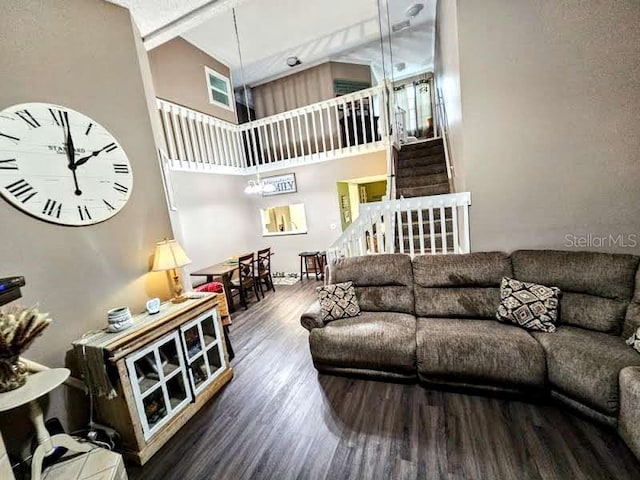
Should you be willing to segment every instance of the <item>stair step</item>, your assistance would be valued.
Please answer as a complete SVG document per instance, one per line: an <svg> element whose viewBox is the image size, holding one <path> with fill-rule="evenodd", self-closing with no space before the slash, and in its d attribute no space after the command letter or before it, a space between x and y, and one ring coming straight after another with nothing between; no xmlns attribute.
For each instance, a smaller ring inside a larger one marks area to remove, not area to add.
<svg viewBox="0 0 640 480"><path fill-rule="evenodd" d="M408 167L404 165L398 165L398 169L396 174L396 178L400 178L418 176L430 175L440 173L446 173L446 166L444 161L436 163L423 166L413 167Z"/></svg>
<svg viewBox="0 0 640 480"><path fill-rule="evenodd" d="M412 215L414 220L412 228L413 228L413 236L419 239L419 224L415 221L416 217L416 213ZM453 227L453 223L451 218L445 218L445 228L447 232L452 232ZM429 221L423 221L423 232L427 237L430 233ZM439 234L441 233L441 224L438 219L434 224L434 233ZM403 232L403 236L408 237L409 225L405 223L403 218L403 224L402 228ZM423 213L423 218L429 214Z"/></svg>
<svg viewBox="0 0 640 480"><path fill-rule="evenodd" d="M446 167L446 161L443 152L426 155L420 155L400 157L398 159L398 169L404 168L408 168L423 167L436 164L445 165Z"/></svg>
<svg viewBox="0 0 640 480"><path fill-rule="evenodd" d="M448 182L448 177L446 173L435 173L437 174L419 176L403 177L405 176L396 179L396 185L397 189L420 187L424 187L436 185Z"/></svg>
<svg viewBox="0 0 640 480"><path fill-rule="evenodd" d="M449 185L448 181L442 183L428 186L414 187L401 188L397 187L397 193L398 197L410 198L415 197L437 195L442 194L446 194L450 193Z"/></svg>
<svg viewBox="0 0 640 480"><path fill-rule="evenodd" d="M402 145L400 152L410 152L423 151L433 149L443 148L443 142L441 138L433 140L430 140Z"/></svg>

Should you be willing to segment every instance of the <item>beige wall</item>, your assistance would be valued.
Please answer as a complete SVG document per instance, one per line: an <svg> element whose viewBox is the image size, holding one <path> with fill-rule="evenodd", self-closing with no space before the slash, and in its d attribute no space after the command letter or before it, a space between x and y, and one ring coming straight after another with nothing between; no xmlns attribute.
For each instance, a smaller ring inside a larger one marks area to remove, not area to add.
<svg viewBox="0 0 640 480"><path fill-rule="evenodd" d="M210 103L204 66L206 66L230 79L230 71L228 67L199 49L181 37L178 37L150 51L149 58L155 90L158 97L236 124L237 118L235 110L235 98L232 91L232 111Z"/></svg>
<svg viewBox="0 0 640 480"><path fill-rule="evenodd" d="M265 197L251 197L252 203L249 217L259 226L260 220L260 209L269 207L299 203L304 203L308 230L308 234L296 235L261 237L261 231L257 231L256 248L272 247L275 254L272 261L274 271L299 272L299 262L298 253L304 251L325 250L342 234L337 186L338 181L386 173L386 155L384 151L370 154L356 156L265 174L269 176L287 173L296 173L297 193Z"/></svg>
<svg viewBox="0 0 640 480"><path fill-rule="evenodd" d="M464 178L464 164L462 130L462 110L460 84L460 71L458 41L457 8L456 1L446 0L438 0L436 16L435 57L436 86L442 93L444 100L446 115L446 126L449 138L449 149L451 161L454 168L454 187L457 192L465 191Z"/></svg>
<svg viewBox="0 0 640 480"><path fill-rule="evenodd" d="M471 234L473 250L532 248L574 248L565 236L580 235L586 249L640 254L640 162L639 112L640 108L640 6L639 2L594 0L587 4L580 0L514 2L507 0L457 1L457 21L460 58L464 186L472 193ZM626 247L609 241L608 234L626 240Z"/></svg>
<svg viewBox="0 0 640 480"><path fill-rule="evenodd" d="M0 227L2 242L0 276L24 274L27 284L23 289L23 305L39 303L42 310L50 312L54 322L28 351L27 357L53 367L61 366L72 341L87 331L105 326L107 309L120 305L129 305L133 311L140 311L149 297L168 294L165 274L147 274L155 242L172 234L157 161L156 150L141 73L147 56L139 56L138 34L134 32L128 11L108 3L89 0L52 0L45 2L30 0L5 3L0 20L0 55L3 71L0 92L0 109L22 102L43 101L64 105L89 115L113 133L127 153L134 173L134 184L130 201L118 215L101 224L76 228L52 225L25 215L4 201L0 201ZM65 418L65 411L78 408L79 404L66 406L60 388L52 400L54 405L50 414Z"/></svg>
<svg viewBox="0 0 640 480"><path fill-rule="evenodd" d="M274 271L297 272L299 268L297 253L307 250L325 250L341 235L340 213L338 206L337 181L366 176L384 174L386 170L385 151L264 174L270 176L295 172L298 193L266 197L248 196L242 192L250 177L220 175L201 173L172 172L171 177L186 250L193 262L187 269L191 272L233 256L271 246L276 255L272 258ZM308 234L271 237L262 237L260 209L304 202L308 230Z"/></svg>
<svg viewBox="0 0 640 480"><path fill-rule="evenodd" d="M257 119L261 118L329 99L334 97L333 79L344 79L356 81L371 81L371 71L369 65L363 65L334 62L327 62L254 87L252 91Z"/></svg>

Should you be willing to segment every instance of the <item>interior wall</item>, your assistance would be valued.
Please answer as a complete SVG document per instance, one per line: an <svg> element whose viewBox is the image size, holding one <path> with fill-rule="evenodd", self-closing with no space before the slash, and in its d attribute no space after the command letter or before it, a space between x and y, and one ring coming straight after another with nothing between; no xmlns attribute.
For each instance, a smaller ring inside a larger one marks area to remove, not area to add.
<svg viewBox="0 0 640 480"><path fill-rule="evenodd" d="M277 272L299 272L299 252L308 251L324 251L342 234L337 182L345 179L384 174L386 170L386 153L382 151L368 154L355 156L269 173L264 176L272 176L289 173L296 173L297 193L263 197L250 197L251 207L248 218L257 225L260 221L260 209L291 204L304 203L308 234L263 237L258 233L254 249L270 247L275 254L272 260L272 269Z"/></svg>
<svg viewBox="0 0 640 480"><path fill-rule="evenodd" d="M640 254L640 219L637 206L640 202L640 136L638 130L640 103L640 28L640 3L628 0L617 2L594 0L587 5L580 0L514 2L507 0L457 1L457 14L464 144L464 186L472 194L471 221L472 250L511 250L519 248L572 248Z"/></svg>
<svg viewBox="0 0 640 480"><path fill-rule="evenodd" d="M445 122L448 136L450 159L453 170L454 190L460 192L466 191L465 186L462 122L462 109L460 67L458 41L457 0L438 0L436 8L435 47L435 86L442 92L446 116Z"/></svg>
<svg viewBox="0 0 640 480"><path fill-rule="evenodd" d="M261 118L305 106L314 103L334 98L333 80L340 79L371 82L371 68L367 65L353 64L337 62L328 62L255 86L251 88L255 108L256 118Z"/></svg>
<svg viewBox="0 0 640 480"><path fill-rule="evenodd" d="M327 249L342 233L336 183L341 180L386 173L386 157L383 151L263 174L267 176L296 173L297 193L269 196L250 196L242 193L250 177L202 173L172 172L171 177L185 250L193 263L183 269L186 274L235 256L270 246L275 254L272 260L273 271L290 273L299 271L298 252ZM307 234L263 237L261 209L303 203L306 216Z"/></svg>
<svg viewBox="0 0 640 480"><path fill-rule="evenodd" d="M183 270L188 273L222 261L230 257L240 255L255 249L256 240L261 230L259 217L249 219L253 210L248 196L243 193L248 177L228 175L172 171L171 176L176 205L182 232L183 246L192 263ZM193 277L194 284L201 283L203 279Z"/></svg>
<svg viewBox="0 0 640 480"><path fill-rule="evenodd" d="M172 40L152 50L148 53L155 90L158 97L210 115L232 123L237 123L237 117L235 109L235 99L232 87L231 96L231 102L232 110L210 103L207 79L205 75L205 66L229 78L231 74L229 67L212 57L181 37L177 37Z"/></svg>
<svg viewBox="0 0 640 480"><path fill-rule="evenodd" d="M122 211L108 221L96 225L73 228L45 223L22 213L4 200L0 200L0 218L2 245L0 256L0 276L24 275L27 281L20 304L29 305L38 303L43 311L50 312L53 323L26 353L26 357L52 367L62 366L72 342L86 332L106 326L106 310L126 304L135 312L142 311L148 297L169 297L167 277L164 273L148 273L155 243L172 233L163 192L155 145L141 72L147 59L144 55L127 10L109 3L89 0L26 1L5 3L0 20L0 56L4 64L0 92L0 110L21 102L44 101L69 107L86 114L100 123L114 135L127 153L134 173L133 190L129 201ZM81 404L66 404L63 387L56 390L48 416L59 416L66 425L67 413L72 414ZM10 443L19 442L19 434L4 437ZM31 433L28 427L19 433L25 436Z"/></svg>

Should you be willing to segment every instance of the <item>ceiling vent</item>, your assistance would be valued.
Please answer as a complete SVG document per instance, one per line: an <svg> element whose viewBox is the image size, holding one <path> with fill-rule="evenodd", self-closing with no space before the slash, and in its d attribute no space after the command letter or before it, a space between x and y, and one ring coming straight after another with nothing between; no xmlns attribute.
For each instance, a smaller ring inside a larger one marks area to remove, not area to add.
<svg viewBox="0 0 640 480"><path fill-rule="evenodd" d="M416 3L410 6L409 6L405 12L407 16L407 17L411 18L415 17L423 10L424 6L422 3Z"/></svg>
<svg viewBox="0 0 640 480"><path fill-rule="evenodd" d="M396 33L397 32L405 29L410 27L410 20L405 20L400 22L399 22L392 25L392 32Z"/></svg>

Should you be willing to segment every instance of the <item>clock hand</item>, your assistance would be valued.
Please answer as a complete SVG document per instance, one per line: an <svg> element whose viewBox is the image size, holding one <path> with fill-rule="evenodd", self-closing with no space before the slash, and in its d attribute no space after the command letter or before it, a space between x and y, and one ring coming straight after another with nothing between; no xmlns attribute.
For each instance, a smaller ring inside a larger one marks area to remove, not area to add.
<svg viewBox="0 0 640 480"><path fill-rule="evenodd" d="M107 145L98 150L94 151L89 155L81 158L76 161L74 165L79 166L85 164L89 159L99 154L103 151L113 146L115 144L111 143Z"/></svg>
<svg viewBox="0 0 640 480"><path fill-rule="evenodd" d="M68 112L64 112L64 122L66 129L66 149L68 161L68 167L72 172L73 177L74 181L75 189L74 193L78 196L82 195L82 192L79 187L78 182L76 171L75 156L75 151L68 118Z"/></svg>

